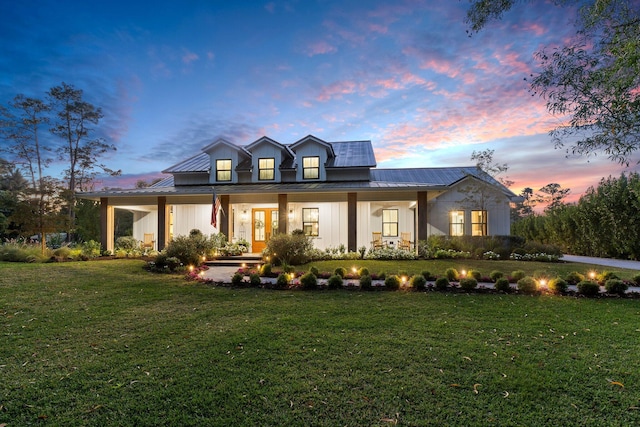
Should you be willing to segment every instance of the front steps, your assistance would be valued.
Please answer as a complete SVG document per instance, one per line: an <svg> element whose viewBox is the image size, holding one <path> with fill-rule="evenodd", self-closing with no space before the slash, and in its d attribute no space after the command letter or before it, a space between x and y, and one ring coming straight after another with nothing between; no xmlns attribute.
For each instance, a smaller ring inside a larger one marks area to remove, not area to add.
<svg viewBox="0 0 640 427"><path fill-rule="evenodd" d="M249 267L254 267L262 264L262 256L257 253L247 253L237 256L220 256L215 259L206 261L205 264L211 267L215 266L226 267L235 267L240 268L244 266Z"/></svg>

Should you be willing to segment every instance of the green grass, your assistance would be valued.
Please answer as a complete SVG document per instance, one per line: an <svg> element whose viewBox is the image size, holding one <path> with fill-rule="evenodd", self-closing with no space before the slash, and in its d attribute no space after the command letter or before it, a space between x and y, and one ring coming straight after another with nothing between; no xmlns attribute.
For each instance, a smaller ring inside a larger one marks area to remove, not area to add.
<svg viewBox="0 0 640 427"><path fill-rule="evenodd" d="M640 424L640 370L636 369L640 338L640 306L635 299L578 299L569 297L391 292L317 291L313 292L218 288L186 282L180 277L145 273L139 260L49 264L0 264L0 379L0 424L13 425L118 426L199 425L270 426L403 425L515 426L520 425L620 426Z"/></svg>

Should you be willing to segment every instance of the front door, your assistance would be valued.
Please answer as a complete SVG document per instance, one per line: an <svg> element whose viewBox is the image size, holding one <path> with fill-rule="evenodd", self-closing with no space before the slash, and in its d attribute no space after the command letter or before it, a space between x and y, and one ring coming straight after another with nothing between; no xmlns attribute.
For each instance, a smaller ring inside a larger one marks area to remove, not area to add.
<svg viewBox="0 0 640 427"><path fill-rule="evenodd" d="M265 248L270 237L278 231L278 209L270 208L257 208L252 210L252 252L259 253Z"/></svg>

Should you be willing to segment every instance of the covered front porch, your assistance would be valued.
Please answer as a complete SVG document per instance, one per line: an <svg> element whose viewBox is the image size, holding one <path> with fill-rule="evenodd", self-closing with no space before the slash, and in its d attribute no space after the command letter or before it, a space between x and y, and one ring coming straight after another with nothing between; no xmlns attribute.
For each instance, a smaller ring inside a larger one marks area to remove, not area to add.
<svg viewBox="0 0 640 427"><path fill-rule="evenodd" d="M100 198L101 212L101 245L108 250L114 251L114 209L125 209L134 213L133 237L143 242L145 234L153 234L154 249L162 250L174 236L187 235L194 228L206 234L222 233L232 242L244 241L249 245L249 252L260 253L271 236L277 233L288 233L299 228L312 238L315 247L322 250L330 248L344 247L347 251L356 251L362 247L371 248L374 233L381 235L384 245L395 247L400 243L401 233L408 233L412 242L426 239L432 231L427 217L429 201L440 193L424 191L385 191L323 192L253 193L245 192L223 193L218 189L219 207L216 214L215 227L212 223L213 192L209 186L198 195L193 188L189 194L132 195L125 189L122 193Z"/></svg>

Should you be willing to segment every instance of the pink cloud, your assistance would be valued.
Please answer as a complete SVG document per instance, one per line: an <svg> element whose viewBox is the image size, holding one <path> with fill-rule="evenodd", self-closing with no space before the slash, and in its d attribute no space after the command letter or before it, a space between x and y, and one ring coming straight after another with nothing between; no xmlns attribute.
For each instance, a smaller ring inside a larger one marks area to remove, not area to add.
<svg viewBox="0 0 640 427"><path fill-rule="evenodd" d="M328 54L337 52L337 48L325 41L318 41L308 46L307 51L307 55L311 57L317 55Z"/></svg>
<svg viewBox="0 0 640 427"><path fill-rule="evenodd" d="M196 54L192 52L188 51L185 50L183 55L182 58L182 62L186 64L190 64L190 63L195 61L199 59L199 56Z"/></svg>
<svg viewBox="0 0 640 427"><path fill-rule="evenodd" d="M356 92L357 86L355 82L346 80L347 81L340 81L332 83L322 88L322 89L317 97L317 101L328 101L335 98L340 98L344 95L351 94Z"/></svg>

